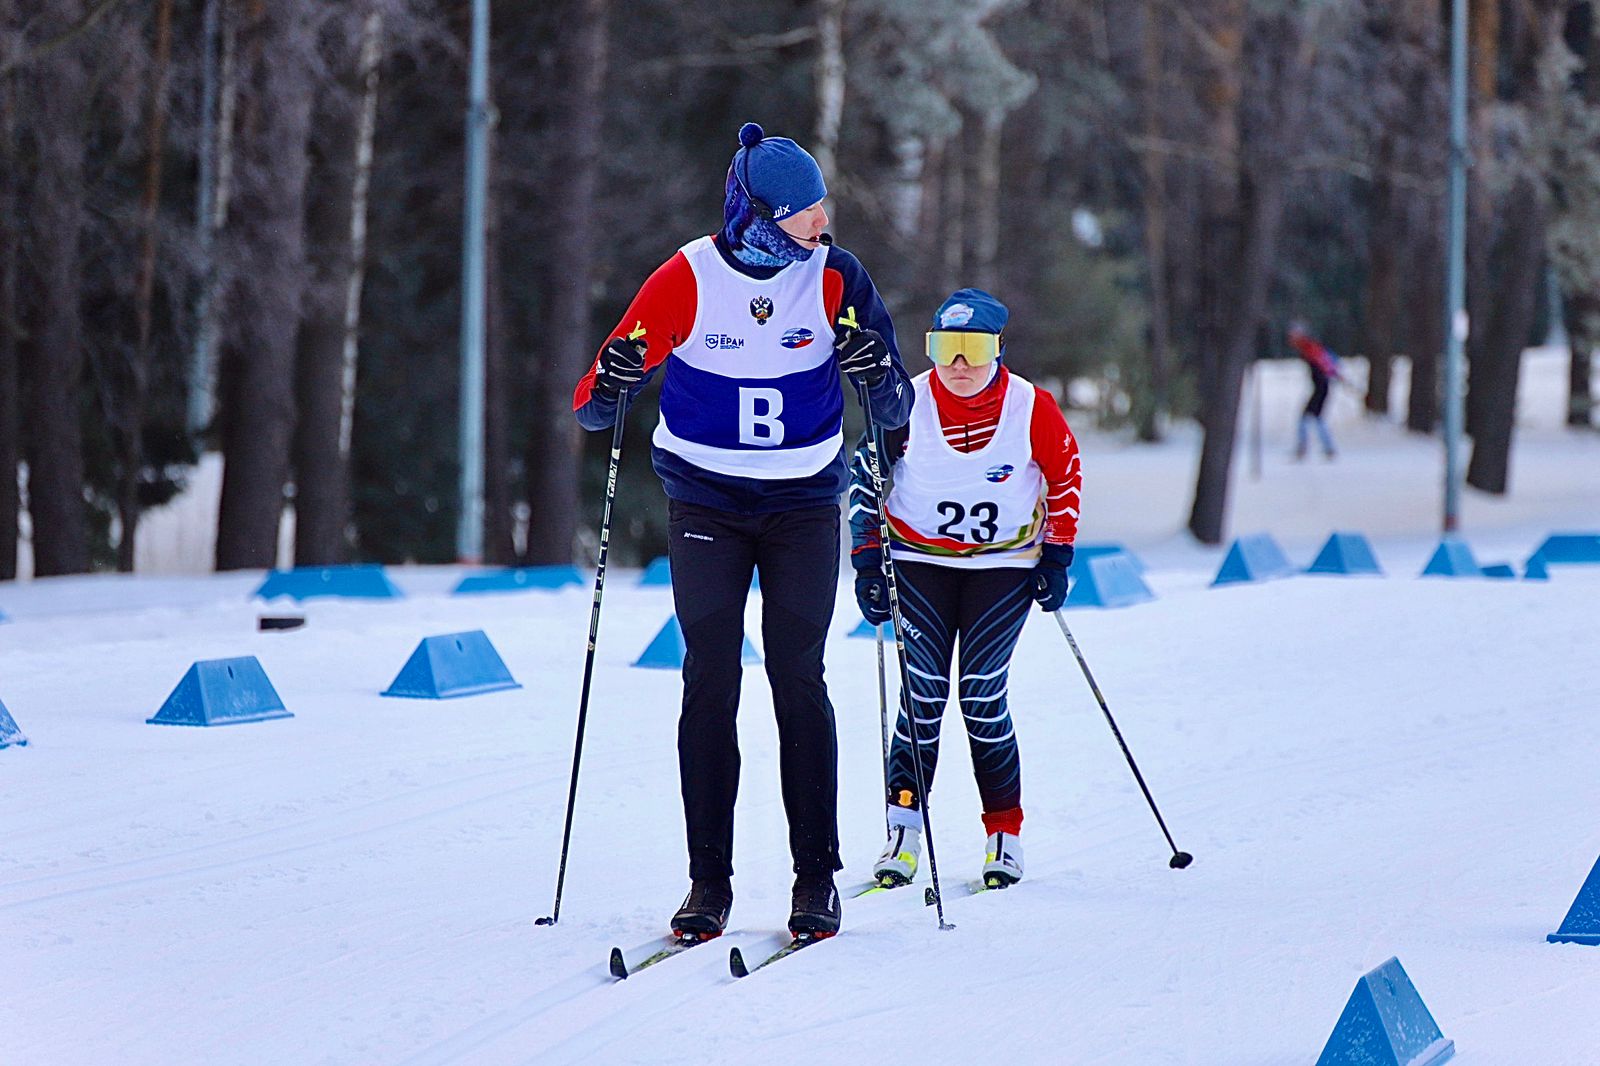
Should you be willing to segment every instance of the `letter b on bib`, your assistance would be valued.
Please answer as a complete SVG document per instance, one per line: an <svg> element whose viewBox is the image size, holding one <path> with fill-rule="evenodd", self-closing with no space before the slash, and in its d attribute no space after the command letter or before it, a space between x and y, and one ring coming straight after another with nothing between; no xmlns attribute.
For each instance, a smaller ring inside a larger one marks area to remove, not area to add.
<svg viewBox="0 0 1600 1066"><path fill-rule="evenodd" d="M776 447L782 444L784 437L784 427L779 418L783 409L783 395L780 390L771 388L752 388L740 387L739 392L739 440L741 444L765 447Z"/></svg>

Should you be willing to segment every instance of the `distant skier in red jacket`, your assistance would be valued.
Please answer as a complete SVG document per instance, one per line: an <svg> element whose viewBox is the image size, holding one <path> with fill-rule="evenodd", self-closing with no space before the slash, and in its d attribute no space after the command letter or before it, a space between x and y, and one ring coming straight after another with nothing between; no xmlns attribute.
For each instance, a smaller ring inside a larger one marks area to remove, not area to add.
<svg viewBox="0 0 1600 1066"><path fill-rule="evenodd" d="M1330 459L1336 457L1336 449L1323 416L1323 409L1328 396L1331 379L1344 380L1339 368L1339 357L1311 336L1304 323L1298 321L1291 324L1288 331L1288 342L1306 363L1310 374L1313 390L1300 419L1297 430L1296 459L1303 459L1307 456L1309 431L1315 427L1325 455Z"/></svg>

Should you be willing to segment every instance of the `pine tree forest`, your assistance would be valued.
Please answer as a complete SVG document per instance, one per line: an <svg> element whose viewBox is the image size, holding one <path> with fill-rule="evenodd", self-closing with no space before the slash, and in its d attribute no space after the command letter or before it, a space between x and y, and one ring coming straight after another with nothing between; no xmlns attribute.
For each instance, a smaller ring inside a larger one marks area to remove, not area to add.
<svg viewBox="0 0 1600 1066"><path fill-rule="evenodd" d="M571 415L572 389L643 279L683 243L720 227L723 181L743 121L808 146L829 178L831 226L869 268L913 354L930 311L956 286L987 287L1012 307L1008 344L1028 352L1030 375L1076 405L1067 414L1153 443L1187 420L1203 427L1188 528L1202 544L1223 540L1244 383L1253 360L1286 357L1285 324L1302 319L1335 351L1369 361L1367 411L1421 435L1440 433L1445 316L1450 0L589 0L491 4L485 421L484 562L538 564L591 560L609 435L584 433ZM354 562L455 561L470 0L0 0L0 579L17 578L25 550L35 576L135 568L141 517L188 490L207 461L222 468L212 563L218 570ZM1561 325L1571 345L1569 431L1594 432L1591 353L1600 336L1600 23L1588 0L1469 0L1468 486L1507 494L1521 351ZM614 556L634 564L662 551L666 507L648 462L650 392L629 421ZM1391 411L1390 368L1409 359L1409 394Z"/></svg>

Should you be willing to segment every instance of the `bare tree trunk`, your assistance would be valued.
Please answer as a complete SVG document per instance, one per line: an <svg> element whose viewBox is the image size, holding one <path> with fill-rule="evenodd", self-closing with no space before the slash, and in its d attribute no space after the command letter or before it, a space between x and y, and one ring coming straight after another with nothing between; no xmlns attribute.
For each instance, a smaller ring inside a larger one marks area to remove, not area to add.
<svg viewBox="0 0 1600 1066"><path fill-rule="evenodd" d="M1446 336L1444 323L1445 269L1443 244L1439 235L1443 220L1438 198L1427 194L1417 194L1411 224L1413 236L1407 245L1411 269L1408 273L1409 312L1407 342L1411 365L1406 423L1407 429L1416 433L1433 434L1440 414L1440 364Z"/></svg>
<svg viewBox="0 0 1600 1066"><path fill-rule="evenodd" d="M1232 211L1220 218L1218 230L1239 235L1229 246L1229 272L1213 274L1213 291L1217 298L1214 350L1215 378L1204 399L1204 435L1189 528L1201 543L1220 544L1226 521L1229 484L1243 380L1265 309L1284 206L1287 157L1297 143L1307 96L1303 83L1314 53L1312 33L1295 14L1282 13L1256 31L1264 37L1250 47L1270 50L1274 72L1268 83L1251 86L1261 97L1253 101L1240 91L1219 93L1218 101L1232 100L1237 120L1223 124L1224 135L1231 130L1238 136L1235 167L1236 197ZM1239 108L1246 107L1271 109L1248 127ZM1238 53L1243 61L1251 59L1241 41ZM1241 30L1245 11L1235 8ZM1220 196L1213 206L1227 208Z"/></svg>
<svg viewBox="0 0 1600 1066"><path fill-rule="evenodd" d="M1498 2L1480 0L1469 5L1469 60L1472 154L1475 173L1468 184L1467 233L1467 305L1470 327L1466 348L1468 379L1465 401L1465 428L1468 435L1475 437L1482 429L1485 405L1490 401L1489 388L1480 382L1479 356L1483 349L1481 337L1489 327L1493 304L1491 254L1494 241L1495 203L1488 183L1483 177L1494 150L1492 118L1499 64L1500 11Z"/></svg>
<svg viewBox="0 0 1600 1066"><path fill-rule="evenodd" d="M1221 0L1212 7L1216 21L1211 33L1215 52L1210 58L1210 74L1199 89L1208 122L1209 147L1217 160L1204 183L1199 232L1202 250L1198 288L1198 311L1200 418L1205 427L1218 405L1217 391L1223 388L1222 363L1237 266L1236 256L1241 243L1240 225L1241 155L1241 109L1247 6L1243 0Z"/></svg>
<svg viewBox="0 0 1600 1066"><path fill-rule="evenodd" d="M1002 136L1006 113L998 108L986 112L982 117L982 129L976 166L976 195L972 271L980 288L995 289L997 279L996 262L1000 247L1001 211Z"/></svg>
<svg viewBox="0 0 1600 1066"><path fill-rule="evenodd" d="M1170 327L1170 298L1167 280L1167 239L1168 235L1166 158L1157 146L1164 136L1162 93L1164 39L1162 18L1152 0L1141 0L1141 66L1140 105L1142 130L1147 142L1140 154L1144 241L1148 274L1150 323L1148 340L1149 400L1137 408L1137 439L1153 443L1161 439L1161 418L1170 405L1171 342Z"/></svg>
<svg viewBox="0 0 1600 1066"><path fill-rule="evenodd" d="M1500 268L1492 315L1481 329L1481 341L1473 365L1473 388L1480 390L1479 422L1466 475L1467 484L1489 493L1504 494L1508 487L1509 460L1523 349L1536 315L1538 281L1543 265L1544 230L1542 198L1533 180L1525 176L1516 182L1507 201L1517 209L1505 212L1503 233L1495 252Z"/></svg>
<svg viewBox="0 0 1600 1066"><path fill-rule="evenodd" d="M1256 333L1264 313L1284 201L1284 169L1279 165L1254 168L1244 176L1240 189L1243 224L1237 268L1237 303L1228 313L1220 351L1219 379L1211 389L1205 412L1205 430L1189 529L1204 544L1220 544L1224 533L1232 457L1237 434L1239 405L1245 369L1252 357Z"/></svg>
<svg viewBox="0 0 1600 1066"><path fill-rule="evenodd" d="M90 77L83 58L71 45L53 50L29 69L23 84L33 87L28 107L39 129L50 133L37 139L33 192L28 220L34 233L30 266L36 298L28 336L23 343L24 365L31 366L30 387L24 417L29 433L24 445L29 466L29 506L36 577L83 572L89 568L82 437L79 404L83 367L81 293L83 274L79 242L84 223L84 119L90 95ZM61 28L77 20L82 8L78 0L57 0L55 20Z"/></svg>
<svg viewBox="0 0 1600 1066"><path fill-rule="evenodd" d="M212 423L216 409L216 297L219 280L215 248L217 235L226 220L233 166L233 126L237 101L237 17L234 0L205 0L203 15L202 102L199 116L196 220L199 279L193 348L190 356L186 420L189 433L198 436Z"/></svg>
<svg viewBox="0 0 1600 1066"><path fill-rule="evenodd" d="M843 22L847 0L819 0L817 18L818 52L815 70L816 98L818 111L813 149L816 160L826 178L832 179L837 175L836 158L846 86L846 69L843 45Z"/></svg>
<svg viewBox="0 0 1600 1066"><path fill-rule="evenodd" d="M313 271L299 334L297 381L297 420L294 447L296 531L295 562L302 566L344 563L349 560L350 452L361 291L364 274L367 195L371 171L382 18L370 9L363 23L360 44L341 90L320 95L316 121L324 130L322 151L312 165L309 177L308 244Z"/></svg>
<svg viewBox="0 0 1600 1066"><path fill-rule="evenodd" d="M1444 190L1447 184L1448 136L1447 103L1444 87L1448 81L1444 54L1443 15L1437 0L1406 0L1397 13L1399 35L1410 58L1400 84L1405 102L1402 125L1408 132L1397 135L1400 166L1422 177L1424 188L1396 188L1398 224L1404 233L1402 282L1405 328L1404 343L1411 365L1405 426L1413 433L1433 434L1440 416L1440 370L1445 344L1445 231Z"/></svg>
<svg viewBox="0 0 1600 1066"><path fill-rule="evenodd" d="M20 263L18 248L21 221L17 212L19 170L15 157L15 103L10 75L0 75L0 580L12 580L17 576L20 502L18 488L20 449L18 278ZM14 14L10 0L0 0L0 27L10 31Z"/></svg>
<svg viewBox="0 0 1600 1066"><path fill-rule="evenodd" d="M919 137L905 136L896 139L891 147L895 161L894 175L889 184L889 200L891 221L897 233L909 242L917 242L924 232L923 225L924 206L928 179L927 146Z"/></svg>
<svg viewBox="0 0 1600 1066"><path fill-rule="evenodd" d="M294 423L295 338L306 274L305 209L310 118L315 91L302 0L255 0L245 32L249 37L240 80L248 89L238 146L237 192L223 243L231 276L221 291L231 336L226 349L223 425L224 474L216 547L217 569L268 567L275 564Z"/></svg>
<svg viewBox="0 0 1600 1066"><path fill-rule="evenodd" d="M484 444L484 563L507 566L515 561L509 408L512 390L508 373L505 291L501 273L499 196L491 190L486 210L486 282ZM488 153L492 162L495 154L495 132L490 129Z"/></svg>
<svg viewBox="0 0 1600 1066"><path fill-rule="evenodd" d="M957 151L943 153L942 209L940 218L942 225L942 241L938 261L941 267L941 292L948 293L963 284L967 236L966 153Z"/></svg>
<svg viewBox="0 0 1600 1066"><path fill-rule="evenodd" d="M1393 358L1400 314L1400 284L1396 235L1398 221L1395 191L1388 175L1394 156L1391 138L1385 135L1378 152L1377 174L1372 189L1373 198L1369 229L1364 341L1369 368L1365 407L1373 415L1388 415Z"/></svg>
<svg viewBox="0 0 1600 1066"><path fill-rule="evenodd" d="M552 122L557 151L550 168L554 187L548 209L556 220L549 253L551 262L562 264L551 280L549 356L537 361L526 479L531 514L526 554L535 563L567 563L573 559L579 498L578 481L581 464L581 431L571 413L571 391L596 349L590 323L590 291L595 259L594 209L603 117L606 111L602 92L608 57L606 22L608 0L569 0L563 31L567 36Z"/></svg>
<svg viewBox="0 0 1600 1066"><path fill-rule="evenodd" d="M1595 403L1592 391L1593 352L1600 339L1600 294L1585 292L1568 296L1563 302L1563 315L1569 340L1569 381L1566 426L1577 428L1594 428L1593 413Z"/></svg>
<svg viewBox="0 0 1600 1066"><path fill-rule="evenodd" d="M133 572L137 527L140 515L139 489L144 465L143 434L148 388L154 290L158 244L157 215L162 184L171 46L172 0L159 0L156 10L156 28L147 125L145 177L140 206L142 236L135 296L136 333L116 432L119 445L118 506L121 529L118 551L118 571Z"/></svg>
<svg viewBox="0 0 1600 1066"><path fill-rule="evenodd" d="M1568 276L1562 278L1562 315L1569 341L1569 380L1566 425L1576 428L1593 428L1595 401L1592 390L1593 351L1600 340L1600 278L1574 270L1557 272ZM1600 108L1600 11L1594 3L1573 4L1569 9L1567 43L1574 51L1580 64L1575 76L1581 80L1581 99L1589 109Z"/></svg>

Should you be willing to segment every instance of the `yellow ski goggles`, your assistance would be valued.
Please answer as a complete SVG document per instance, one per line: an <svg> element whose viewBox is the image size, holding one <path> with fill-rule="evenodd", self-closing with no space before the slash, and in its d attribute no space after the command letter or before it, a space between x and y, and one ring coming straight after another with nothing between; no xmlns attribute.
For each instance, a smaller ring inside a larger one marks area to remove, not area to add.
<svg viewBox="0 0 1600 1066"><path fill-rule="evenodd" d="M989 364L999 357L1001 346L1001 335L992 333L934 330L926 333L926 355L931 362L941 366L951 366L958 355L963 357L969 366L981 366Z"/></svg>

